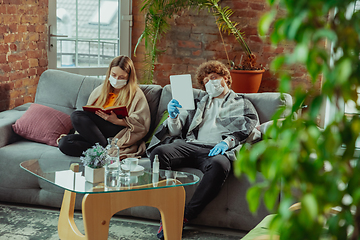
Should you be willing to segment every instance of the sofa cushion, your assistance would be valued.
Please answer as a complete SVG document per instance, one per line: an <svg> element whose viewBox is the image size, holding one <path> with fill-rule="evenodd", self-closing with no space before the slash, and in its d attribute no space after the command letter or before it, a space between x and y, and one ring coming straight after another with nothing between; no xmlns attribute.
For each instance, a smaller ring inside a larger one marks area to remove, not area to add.
<svg viewBox="0 0 360 240"><path fill-rule="evenodd" d="M270 121L275 112L281 107L285 107L285 111L278 117L282 118L288 116L291 112L292 103L292 99L291 95L286 93L282 94L277 92L265 92L263 93L256 93L244 94L245 97L251 101L255 108L259 116L260 124Z"/></svg>
<svg viewBox="0 0 360 240"><path fill-rule="evenodd" d="M167 110L165 110L162 117L160 121L152 133L149 137L149 138L146 142L146 144L150 144L151 141L153 136L162 123L169 117L169 114Z"/></svg>
<svg viewBox="0 0 360 240"><path fill-rule="evenodd" d="M147 85L144 84L140 85L140 88L144 93L149 105L151 116L151 123L150 128L148 134L144 137L145 143L152 135L152 134L158 123L157 120L157 111L160 99L160 97L162 93L162 87L158 85L153 85L151 84Z"/></svg>
<svg viewBox="0 0 360 240"><path fill-rule="evenodd" d="M39 104L33 103L29 108L12 126L14 132L23 137L30 140L43 143L54 146L57 146L56 140L61 134L65 134L69 133L72 127L70 116L64 113L49 107Z"/></svg>
<svg viewBox="0 0 360 240"><path fill-rule="evenodd" d="M82 85L79 88L78 93L76 98L76 102L74 106L77 110L82 110L83 105L87 105L88 99L90 95L93 90L104 82L104 79L91 76L86 76L83 81Z"/></svg>
<svg viewBox="0 0 360 240"><path fill-rule="evenodd" d="M83 84L83 79L86 77L84 76L53 69L49 69L42 73L39 80L36 93L34 102L40 104L51 107L55 109L63 112L70 115L76 108L75 107L79 93L79 90Z"/></svg>

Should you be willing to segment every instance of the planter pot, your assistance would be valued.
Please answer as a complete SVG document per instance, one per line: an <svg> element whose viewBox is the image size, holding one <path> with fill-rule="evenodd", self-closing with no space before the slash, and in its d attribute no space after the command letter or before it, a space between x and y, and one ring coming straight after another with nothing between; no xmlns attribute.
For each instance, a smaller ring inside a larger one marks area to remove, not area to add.
<svg viewBox="0 0 360 240"><path fill-rule="evenodd" d="M263 70L230 70L230 74L232 78L232 90L237 93L257 93L259 89L261 82L263 73L265 72L264 68Z"/></svg>
<svg viewBox="0 0 360 240"><path fill-rule="evenodd" d="M87 166L85 166L85 180L92 183L96 183L103 182L104 180L104 168L91 168Z"/></svg>

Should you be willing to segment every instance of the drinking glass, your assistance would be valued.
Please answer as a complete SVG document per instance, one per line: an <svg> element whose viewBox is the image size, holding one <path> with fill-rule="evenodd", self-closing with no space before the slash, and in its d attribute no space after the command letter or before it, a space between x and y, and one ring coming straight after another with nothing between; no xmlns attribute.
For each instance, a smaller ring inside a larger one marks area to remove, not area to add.
<svg viewBox="0 0 360 240"><path fill-rule="evenodd" d="M113 189L119 187L119 170L120 172L119 153L120 153L119 148L117 145L118 138L108 138L108 145L106 146L107 156L105 167L104 181L105 189Z"/></svg>
<svg viewBox="0 0 360 240"><path fill-rule="evenodd" d="M124 183L125 182L129 182L130 180L130 168L129 168L127 163L124 158L123 160L120 161L120 171L119 169L120 175L120 181Z"/></svg>

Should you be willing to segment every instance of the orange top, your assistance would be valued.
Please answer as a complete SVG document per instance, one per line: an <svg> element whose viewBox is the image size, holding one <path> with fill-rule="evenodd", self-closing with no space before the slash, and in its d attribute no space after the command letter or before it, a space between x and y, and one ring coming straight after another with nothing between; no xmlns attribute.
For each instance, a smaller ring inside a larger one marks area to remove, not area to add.
<svg viewBox="0 0 360 240"><path fill-rule="evenodd" d="M104 106L102 107L105 108L114 106L115 101L118 96L118 94L110 93L109 92L108 98Z"/></svg>

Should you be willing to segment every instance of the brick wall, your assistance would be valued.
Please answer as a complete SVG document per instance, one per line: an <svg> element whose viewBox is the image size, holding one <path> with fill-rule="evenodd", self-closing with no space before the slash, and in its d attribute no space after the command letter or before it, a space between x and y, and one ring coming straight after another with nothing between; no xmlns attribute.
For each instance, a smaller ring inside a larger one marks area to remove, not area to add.
<svg viewBox="0 0 360 240"><path fill-rule="evenodd" d="M160 54L155 68L154 83L159 84L163 86L169 83L169 76L173 74L180 74L191 73L194 77L195 70L200 63L214 59L227 63L227 58L224 49L225 46L228 51L230 60L236 57L238 62L243 52L233 36L229 36L223 34L225 45L222 44L221 38L213 16L209 15L206 10L199 12L197 11L183 11L174 16L169 20L171 24L171 29L161 42L159 47L165 52ZM239 22L242 30L245 34L245 38L250 48L259 57L257 62L268 69L271 61L277 54L292 50L294 46L285 44L273 49L268 42L263 42L258 36L257 27L260 17L269 10L266 0L223 0L220 6L230 6L235 12L231 19ZM295 67L289 70L292 76L293 85L297 86L300 85L306 88L310 88L310 79L308 78L304 67ZM277 77L268 70L264 73L259 92L272 91L277 91ZM140 35L142 28L143 16L137 12L142 1L134 1L134 11L133 11L135 22L133 36L133 43L136 44L137 39ZM142 55L132 59L136 62L140 74Z"/></svg>
<svg viewBox="0 0 360 240"><path fill-rule="evenodd" d="M48 0L0 0L0 111L11 109L24 103L34 101L37 83L42 72L46 69L48 64L46 46L47 48L47 28ZM160 46L165 52L159 56L155 70L154 83L164 86L169 83L169 75L176 74L190 73L194 75L196 67L202 62L212 59L217 59L227 63L226 57L218 30L214 22L214 18L205 11L199 13L190 11L183 11L174 16L171 20L172 28L163 40ZM292 45L282 45L274 49L267 43L262 42L257 35L257 27L258 21L262 14L268 10L265 0L223 0L221 6L228 6L235 10L233 20L239 21L246 36L246 39L252 50L258 57L258 62L268 68L271 60L279 53L292 50ZM132 44L134 48L143 29L144 15L140 10L142 0L133 0L133 7L134 25L132 35ZM293 85L309 87L309 79L306 75L304 67L295 67L289 70L292 75ZM277 90L277 77L272 73L266 70L259 92ZM230 36L223 35L231 60L236 55L239 60L242 51L234 39ZM142 75L144 52L144 46L140 45L137 55L132 57L140 79Z"/></svg>
<svg viewBox="0 0 360 240"><path fill-rule="evenodd" d="M144 56L145 49L143 41L140 46L138 48L136 54L136 56L134 56L133 52L136 45L141 34L144 29L144 13L140 12L142 0L133 0L132 5L133 22L132 37L132 41L131 39L132 45L132 54L131 59L133 60L137 74L138 77L141 82L144 75L143 71L144 67L144 60L145 54Z"/></svg>
<svg viewBox="0 0 360 240"><path fill-rule="evenodd" d="M48 65L46 48L47 44L47 27L48 5L48 0L0 0L0 111L11 109L24 103L29 102L33 102L39 77Z"/></svg>

